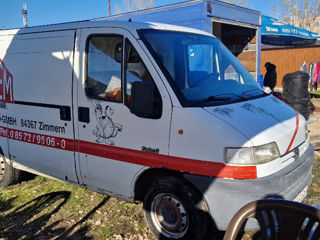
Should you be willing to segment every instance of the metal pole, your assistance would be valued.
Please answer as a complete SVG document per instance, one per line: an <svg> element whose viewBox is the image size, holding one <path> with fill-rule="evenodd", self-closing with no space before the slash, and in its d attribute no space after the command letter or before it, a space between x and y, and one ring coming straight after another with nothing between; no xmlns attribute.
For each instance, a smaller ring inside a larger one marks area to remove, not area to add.
<svg viewBox="0 0 320 240"><path fill-rule="evenodd" d="M110 17L111 15L111 7L110 0L108 0L108 13Z"/></svg>
<svg viewBox="0 0 320 240"><path fill-rule="evenodd" d="M24 1L23 6L22 11L21 11L23 19L23 26L26 27L27 27L28 23L27 25L27 5Z"/></svg>

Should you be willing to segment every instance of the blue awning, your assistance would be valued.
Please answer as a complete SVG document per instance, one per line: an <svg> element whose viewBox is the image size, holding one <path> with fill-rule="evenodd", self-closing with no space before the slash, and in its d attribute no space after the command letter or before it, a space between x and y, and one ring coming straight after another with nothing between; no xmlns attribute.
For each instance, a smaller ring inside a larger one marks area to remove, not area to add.
<svg viewBox="0 0 320 240"><path fill-rule="evenodd" d="M262 15L261 39L261 42L264 44L282 46L302 46L311 45L315 44L316 40L320 39L320 35L316 33L309 31L305 29L299 28L271 17Z"/></svg>

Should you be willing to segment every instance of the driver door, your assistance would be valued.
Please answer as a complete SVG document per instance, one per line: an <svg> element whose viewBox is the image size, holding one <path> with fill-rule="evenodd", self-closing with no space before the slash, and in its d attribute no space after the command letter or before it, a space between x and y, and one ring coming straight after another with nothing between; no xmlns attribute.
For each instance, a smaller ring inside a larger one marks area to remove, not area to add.
<svg viewBox="0 0 320 240"><path fill-rule="evenodd" d="M80 38L77 45L76 58L78 62L78 85L75 90L77 93L74 100L76 104L78 116L75 117L75 125L79 141L77 143L78 152L77 156L82 184L97 190L126 197L131 196L133 187L132 183L137 174L145 168L155 166L154 157L160 154L168 155L169 130L171 115L171 104L164 87L155 69L135 38L126 30L118 28L92 28L80 30ZM160 105L155 106L156 115L149 117L139 117L130 112L131 94L131 86L133 82L150 81L155 82L160 99Z"/></svg>

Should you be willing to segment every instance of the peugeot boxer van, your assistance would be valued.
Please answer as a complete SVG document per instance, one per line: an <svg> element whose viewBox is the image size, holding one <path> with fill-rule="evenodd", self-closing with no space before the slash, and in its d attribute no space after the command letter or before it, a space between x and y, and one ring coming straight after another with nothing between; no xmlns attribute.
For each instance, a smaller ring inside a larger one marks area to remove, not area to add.
<svg viewBox="0 0 320 240"><path fill-rule="evenodd" d="M55 178L76 185L133 202L137 200L143 201L146 220L153 234L160 239L202 239L209 227L225 230L231 218L242 206L251 201L266 198L279 198L302 201L312 180L313 148L309 141L305 118L280 100L264 93L253 78L221 42L208 33L193 29L153 23L116 22L99 20L86 21L0 31L0 186L16 183L21 170Z"/></svg>

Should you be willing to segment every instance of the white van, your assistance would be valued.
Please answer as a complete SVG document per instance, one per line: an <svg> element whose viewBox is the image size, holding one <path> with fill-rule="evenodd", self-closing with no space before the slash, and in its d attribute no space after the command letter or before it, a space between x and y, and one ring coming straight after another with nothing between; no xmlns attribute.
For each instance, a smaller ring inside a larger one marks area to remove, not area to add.
<svg viewBox="0 0 320 240"><path fill-rule="evenodd" d="M0 185L4 186L16 182L20 170L53 177L86 188L130 201L143 200L146 219L151 231L160 239L201 239L212 224L219 230L225 230L231 218L242 206L251 201L263 198L303 199L312 180L313 148L309 142L305 119L286 104L274 97L263 93L254 79L220 41L208 33L192 29L153 23L114 22L98 20L87 21L0 31L0 142L1 152Z"/></svg>

